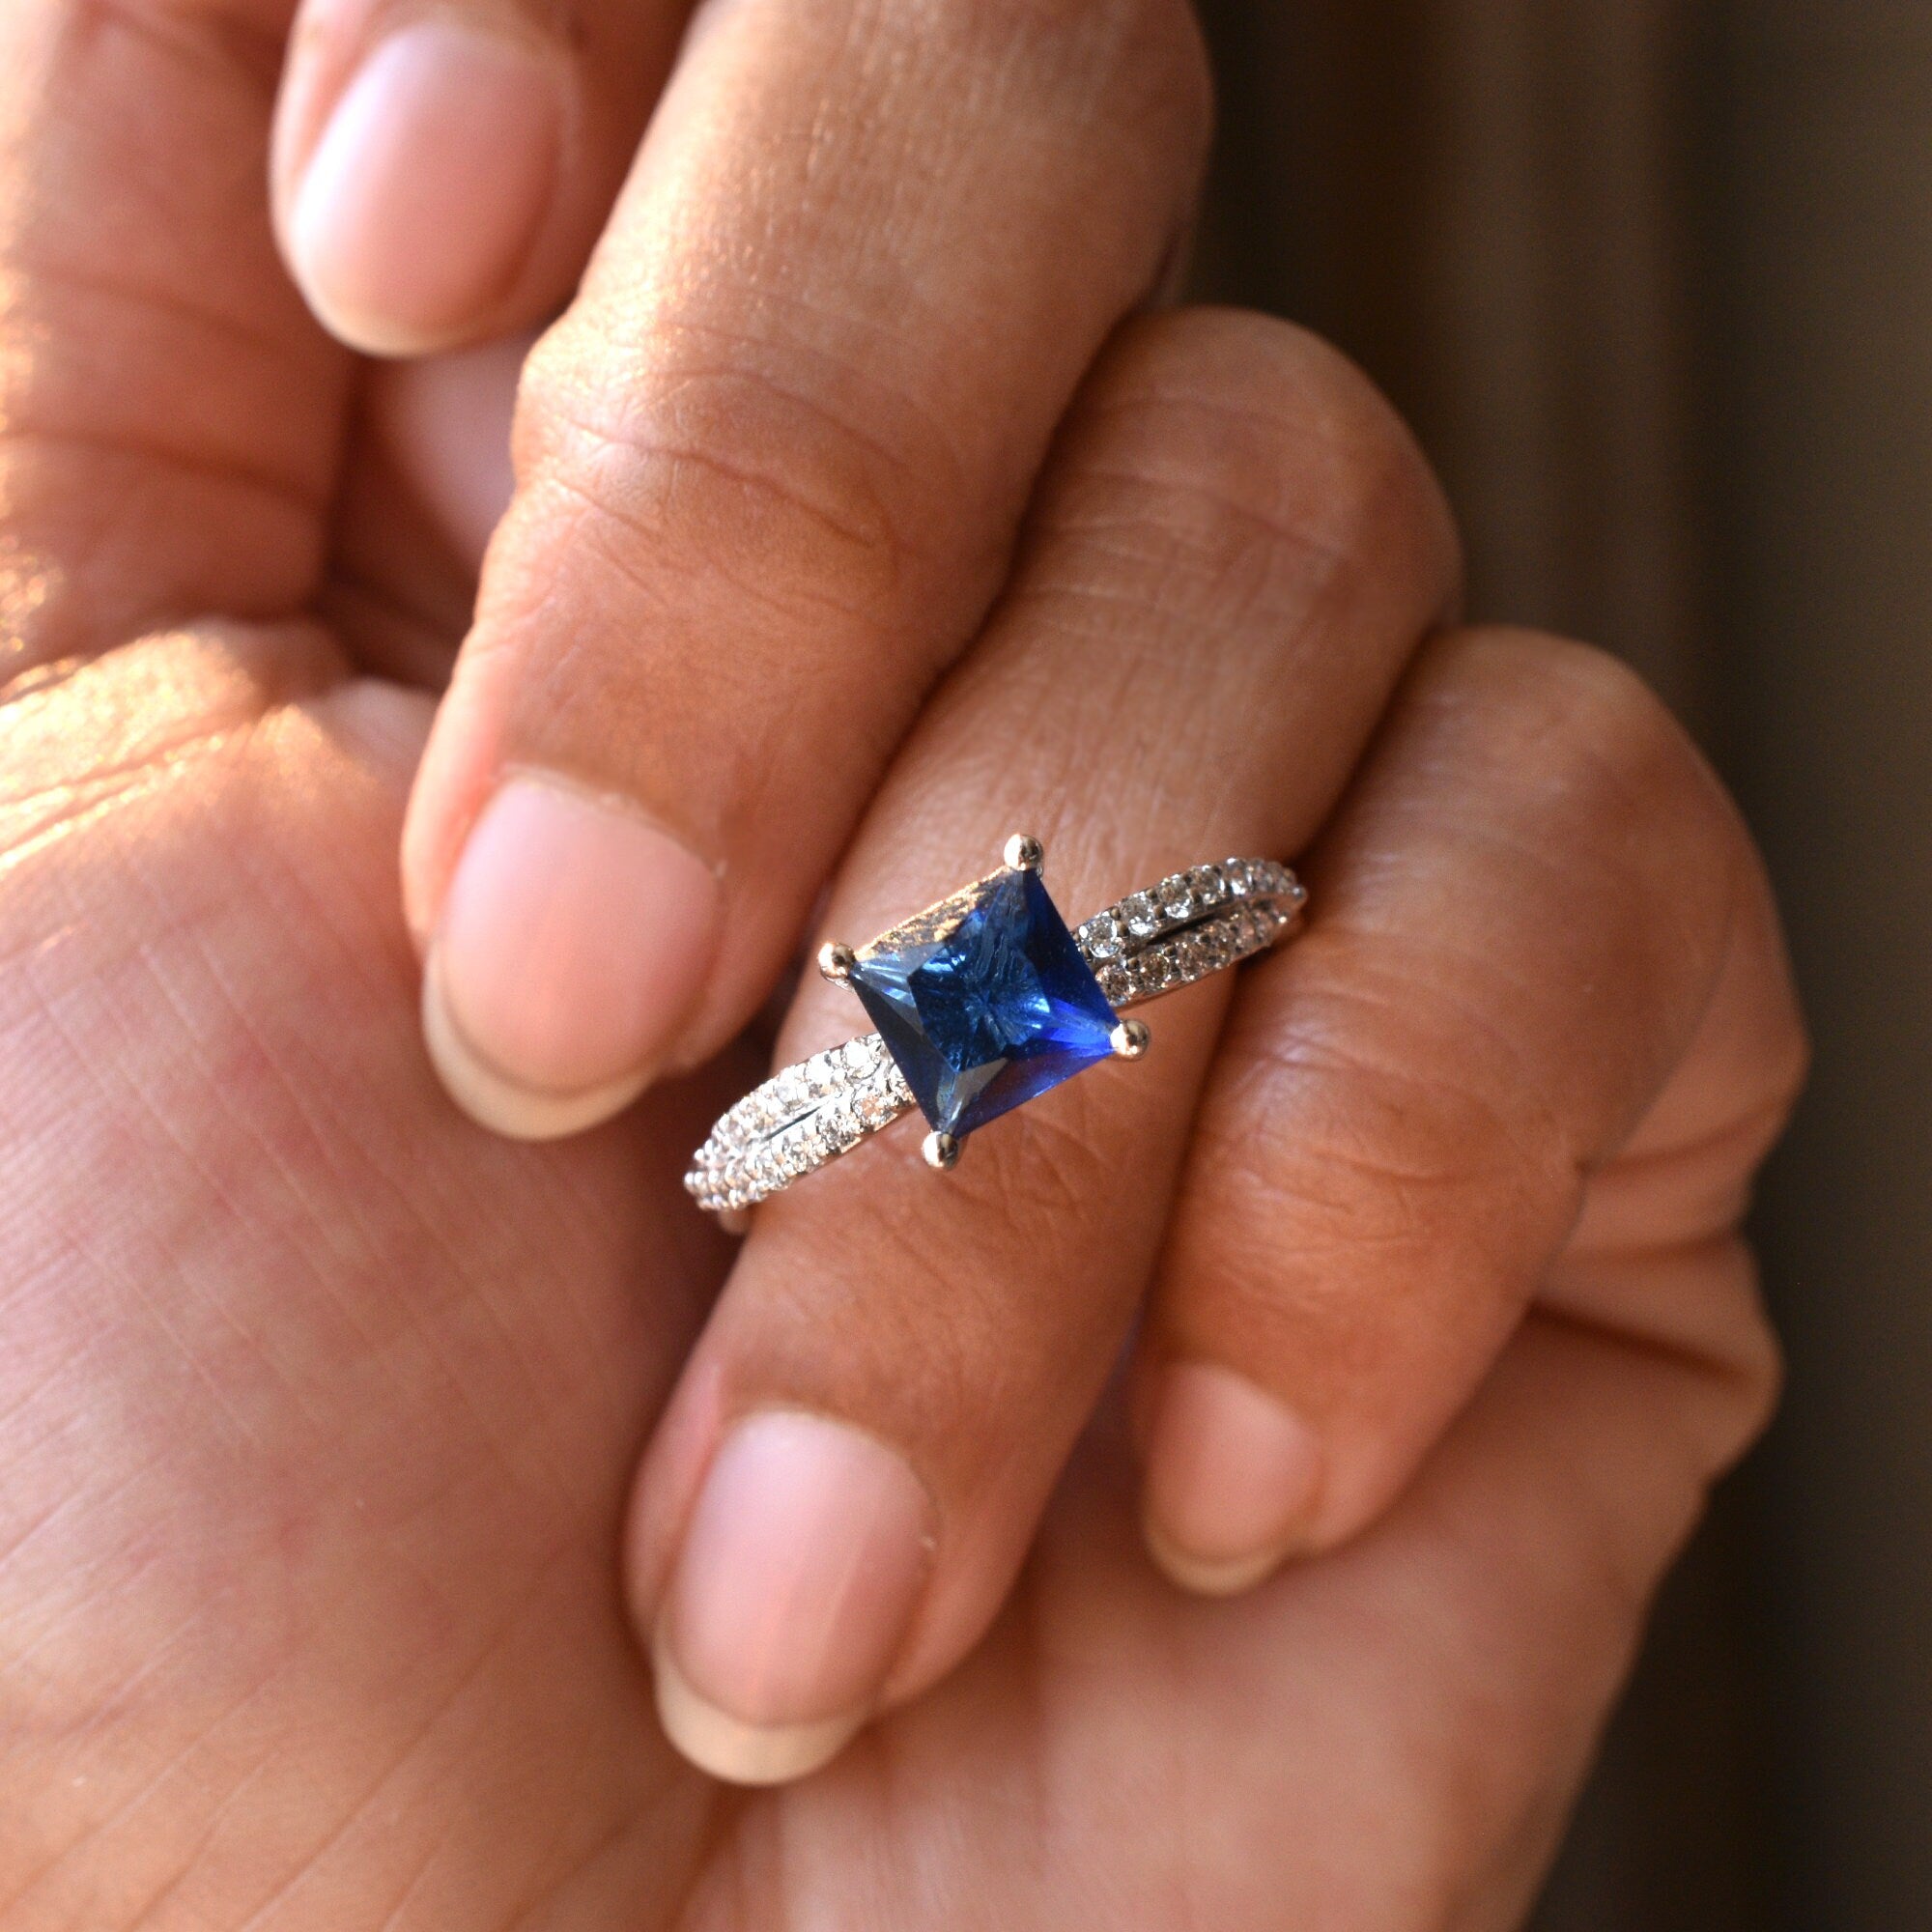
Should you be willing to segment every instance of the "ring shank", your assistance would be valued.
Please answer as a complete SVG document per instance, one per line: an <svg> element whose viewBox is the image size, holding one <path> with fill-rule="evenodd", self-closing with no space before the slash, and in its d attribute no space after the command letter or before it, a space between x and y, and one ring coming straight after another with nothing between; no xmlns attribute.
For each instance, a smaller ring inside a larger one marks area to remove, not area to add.
<svg viewBox="0 0 1932 1932"><path fill-rule="evenodd" d="M768 1079L722 1116L696 1155L684 1183L700 1208L715 1213L739 1213L843 1154L912 1109L914 1096L877 1032L809 1057ZM1154 888L1129 895L1085 922L1072 935L1110 1003L1118 1010L1187 985L1269 950L1298 928L1308 895L1290 867L1273 861L1233 859L1172 875Z"/></svg>

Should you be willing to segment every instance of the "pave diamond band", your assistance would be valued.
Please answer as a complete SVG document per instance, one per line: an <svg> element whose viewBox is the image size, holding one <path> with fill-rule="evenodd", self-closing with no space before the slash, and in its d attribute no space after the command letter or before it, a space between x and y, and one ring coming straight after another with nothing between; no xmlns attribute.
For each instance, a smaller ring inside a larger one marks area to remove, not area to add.
<svg viewBox="0 0 1932 1932"><path fill-rule="evenodd" d="M685 1186L705 1210L734 1217L857 1146L918 1105L932 1109L931 1097L916 1094L896 1055L908 1050L895 1024L893 1045L877 1031L798 1062L766 1081L724 1114L696 1156ZM1120 1009L1189 984L1267 950L1297 928L1308 895L1290 868L1273 861L1235 859L1179 872L1099 912L1071 932L1073 946L1107 1009ZM936 950L951 940L953 950L936 962L946 970L948 1000L956 1008L963 973L1009 937L988 923L1011 897L1010 879L996 873L855 953L829 946L820 960L829 978L889 978L900 989L933 981ZM1047 1010L1023 955L1009 945L992 985L968 985L976 1024L984 1030L988 1002L1009 992L1015 970L1021 974L1021 1010ZM1007 848L1013 870L1038 872L1037 842L1017 837ZM1011 1045L1019 1031L1001 1009L992 1019L1008 1031L1000 1043L1013 1060L1040 1051L1031 1040ZM927 1157L937 1166L951 1166L958 1141L937 1130L927 1141ZM1144 1048L1145 1033L1115 1029L1115 1050L1130 1056ZM1051 919L1063 949L1067 938L1042 893L1035 917ZM861 990L867 1006L893 1022L892 1009ZM910 936L925 943L917 952L892 950ZM1031 1091L1066 1075L1058 1069L1035 1080ZM963 1057L950 1039L944 1041L956 1065Z"/></svg>

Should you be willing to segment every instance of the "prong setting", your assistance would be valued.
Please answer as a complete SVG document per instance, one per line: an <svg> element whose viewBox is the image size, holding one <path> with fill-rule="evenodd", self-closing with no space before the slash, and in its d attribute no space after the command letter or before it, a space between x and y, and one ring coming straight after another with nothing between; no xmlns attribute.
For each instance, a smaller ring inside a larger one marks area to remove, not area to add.
<svg viewBox="0 0 1932 1932"><path fill-rule="evenodd" d="M924 1138L922 1149L923 1156L928 1166L937 1172L950 1172L957 1165L961 1149L960 1141L953 1135L942 1132L929 1132Z"/></svg>
<svg viewBox="0 0 1932 1932"><path fill-rule="evenodd" d="M1005 864L1013 870L1037 872L1042 870L1044 860L1043 846L1037 838L1029 834L1015 833L1006 843L1003 854Z"/></svg>
<svg viewBox="0 0 1932 1932"><path fill-rule="evenodd" d="M1110 1037L1114 1052L1121 1059L1137 1060L1145 1055L1151 1042L1151 1033L1146 1023L1136 1018L1122 1020L1114 1029Z"/></svg>
<svg viewBox="0 0 1932 1932"><path fill-rule="evenodd" d="M857 955L850 946L837 942L829 942L819 949L817 956L818 969L823 978L834 983L849 983Z"/></svg>

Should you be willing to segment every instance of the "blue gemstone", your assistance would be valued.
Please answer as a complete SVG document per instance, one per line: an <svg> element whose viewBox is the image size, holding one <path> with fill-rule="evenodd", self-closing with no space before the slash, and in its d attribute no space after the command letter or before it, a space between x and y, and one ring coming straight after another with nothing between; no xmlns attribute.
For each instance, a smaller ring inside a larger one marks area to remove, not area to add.
<svg viewBox="0 0 1932 1932"><path fill-rule="evenodd" d="M1009 869L981 880L866 947L854 966L850 981L895 1059L932 1129L961 1137L1111 1055L1116 1015L1037 872Z"/></svg>

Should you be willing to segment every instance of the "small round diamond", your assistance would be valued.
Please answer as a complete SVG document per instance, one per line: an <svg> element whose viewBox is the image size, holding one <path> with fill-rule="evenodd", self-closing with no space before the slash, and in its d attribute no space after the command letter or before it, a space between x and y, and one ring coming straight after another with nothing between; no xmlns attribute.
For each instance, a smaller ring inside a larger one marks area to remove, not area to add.
<svg viewBox="0 0 1932 1932"><path fill-rule="evenodd" d="M1124 945L1125 936L1120 920L1110 912L1097 916L1081 928L1081 937L1090 955L1096 959L1111 959L1120 956Z"/></svg>

